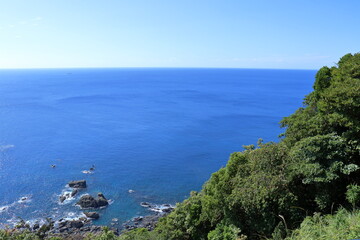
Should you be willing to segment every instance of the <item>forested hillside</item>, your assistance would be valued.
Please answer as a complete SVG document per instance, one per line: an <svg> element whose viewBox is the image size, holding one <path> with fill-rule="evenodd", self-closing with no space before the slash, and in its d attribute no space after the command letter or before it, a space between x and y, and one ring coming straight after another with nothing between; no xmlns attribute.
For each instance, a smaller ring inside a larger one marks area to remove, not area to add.
<svg viewBox="0 0 360 240"><path fill-rule="evenodd" d="M356 208L360 193L359 181L360 147L360 54L347 54L333 67L323 67L317 72L313 91L305 97L304 106L298 109L295 113L280 122L285 131L279 143L264 143L260 140L256 146L246 146L244 151L232 153L226 166L213 174L200 192L192 192L191 197L178 205L175 211L160 221L156 230L166 239L233 239L240 238L256 239L276 237L282 238L293 229L297 228L306 216L311 216L315 213L332 214L342 207L349 209Z"/></svg>

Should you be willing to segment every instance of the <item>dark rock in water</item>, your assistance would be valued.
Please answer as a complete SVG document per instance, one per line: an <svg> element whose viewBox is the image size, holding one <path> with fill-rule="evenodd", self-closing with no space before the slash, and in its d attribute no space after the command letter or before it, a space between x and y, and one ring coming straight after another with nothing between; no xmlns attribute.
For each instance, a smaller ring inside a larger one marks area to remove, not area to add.
<svg viewBox="0 0 360 240"><path fill-rule="evenodd" d="M82 208L97 208L98 206L97 200L93 197L92 196L87 194L88 195L83 195L77 203Z"/></svg>
<svg viewBox="0 0 360 240"><path fill-rule="evenodd" d="M73 222L72 220L70 226L74 228L80 228L84 226L84 223L82 221L78 220L74 220Z"/></svg>
<svg viewBox="0 0 360 240"><path fill-rule="evenodd" d="M62 204L66 199L66 197L62 195L62 196L59 197L59 200Z"/></svg>
<svg viewBox="0 0 360 240"><path fill-rule="evenodd" d="M16 225L15 228L19 229L24 228L25 228L25 222L22 218Z"/></svg>
<svg viewBox="0 0 360 240"><path fill-rule="evenodd" d="M61 203L62 203L67 199L74 197L78 192L78 189L76 188L70 193L65 193L59 197L60 204Z"/></svg>
<svg viewBox="0 0 360 240"><path fill-rule="evenodd" d="M87 187L86 182L86 180L79 180L77 181L72 181L68 183L70 187L75 188L85 188Z"/></svg>
<svg viewBox="0 0 360 240"><path fill-rule="evenodd" d="M67 221L63 221L59 222L59 228L61 228L67 225Z"/></svg>
<svg viewBox="0 0 360 240"><path fill-rule="evenodd" d="M96 169L92 167L88 170L93 171Z"/></svg>
<svg viewBox="0 0 360 240"><path fill-rule="evenodd" d="M163 207L162 212L167 213L169 213L173 211L175 209L171 207L166 207L168 208L164 208Z"/></svg>
<svg viewBox="0 0 360 240"><path fill-rule="evenodd" d="M102 193L98 193L98 198L97 203L99 207L107 206L108 204L108 202L104 195Z"/></svg>
<svg viewBox="0 0 360 240"><path fill-rule="evenodd" d="M84 213L88 218L97 219L100 217L98 213L96 212L84 212Z"/></svg>
<svg viewBox="0 0 360 240"><path fill-rule="evenodd" d="M169 204L163 204L159 206L159 205L152 204L147 202L141 202L140 204L142 207L149 208L149 210L160 213L169 213L175 208L173 207Z"/></svg>
<svg viewBox="0 0 360 240"><path fill-rule="evenodd" d="M35 223L33 226L33 230L39 229L40 227L39 223Z"/></svg>
<svg viewBox="0 0 360 240"><path fill-rule="evenodd" d="M151 205L151 204L146 202L142 202L139 204L143 207L149 207L150 209Z"/></svg>
<svg viewBox="0 0 360 240"><path fill-rule="evenodd" d="M141 216L133 218L133 220L131 221L138 222L143 220L143 218L144 217Z"/></svg>
<svg viewBox="0 0 360 240"><path fill-rule="evenodd" d="M157 214L153 215L142 217L136 217L122 225L125 229L130 230L137 228L145 228L151 231L152 230L154 229L160 217L161 217L164 215Z"/></svg>
<svg viewBox="0 0 360 240"><path fill-rule="evenodd" d="M98 193L98 199L96 199L90 195L83 195L77 203L82 208L96 208L103 207L108 205L108 202L104 195L102 193Z"/></svg>
<svg viewBox="0 0 360 240"><path fill-rule="evenodd" d="M71 197L74 197L78 192L77 188L76 190L75 188L71 193Z"/></svg>

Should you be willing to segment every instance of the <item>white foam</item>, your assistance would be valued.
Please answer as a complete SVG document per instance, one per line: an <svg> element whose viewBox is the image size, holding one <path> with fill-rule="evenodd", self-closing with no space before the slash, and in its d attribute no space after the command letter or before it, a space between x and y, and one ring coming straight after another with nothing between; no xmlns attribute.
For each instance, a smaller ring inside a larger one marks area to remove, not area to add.
<svg viewBox="0 0 360 240"><path fill-rule="evenodd" d="M64 216L63 221L67 221L78 220L81 218L87 218L85 214L84 213L68 212L66 213L65 214L65 218Z"/></svg>
<svg viewBox="0 0 360 240"><path fill-rule="evenodd" d="M5 145L0 145L0 151L4 151L15 147L15 145L9 144Z"/></svg>
<svg viewBox="0 0 360 240"><path fill-rule="evenodd" d="M0 206L0 213L4 212L8 210L10 206L8 205L4 205L6 206Z"/></svg>
<svg viewBox="0 0 360 240"><path fill-rule="evenodd" d="M46 221L44 219L38 218L36 219L31 219L26 221L25 223L30 225L29 226L33 227L36 223L39 224L40 227L45 224L46 224Z"/></svg>
<svg viewBox="0 0 360 240"><path fill-rule="evenodd" d="M76 199L76 194L75 196L71 196L71 195L73 191L72 187L71 189L67 184L64 189L62 191L60 195L56 195L58 200L58 204L61 205L65 205L70 203ZM64 196L66 199L62 202L60 202L59 198L62 196Z"/></svg>
<svg viewBox="0 0 360 240"><path fill-rule="evenodd" d="M7 211L11 208L17 205L18 204L23 204L31 202L30 195L26 195L28 196L21 197L19 200L7 205L1 206L0 207L0 213L6 212Z"/></svg>
<svg viewBox="0 0 360 240"><path fill-rule="evenodd" d="M13 217L10 219L5 220L10 224L13 224L14 225L19 222L19 218L17 217Z"/></svg>
<svg viewBox="0 0 360 240"><path fill-rule="evenodd" d="M150 211L159 212L159 213L163 211L162 210L158 208L154 207L156 208L149 208Z"/></svg>
<svg viewBox="0 0 360 240"><path fill-rule="evenodd" d="M72 217L76 214L74 212L70 212L69 214L68 212L68 217Z"/></svg>
<svg viewBox="0 0 360 240"><path fill-rule="evenodd" d="M24 204L22 203L27 203L31 202L31 196L24 196L20 198L17 202L17 203Z"/></svg>
<svg viewBox="0 0 360 240"><path fill-rule="evenodd" d="M83 170L82 173L87 174L93 174L95 172L88 170Z"/></svg>
<svg viewBox="0 0 360 240"><path fill-rule="evenodd" d="M168 204L164 204L158 205L156 204L152 205L154 204L150 204L148 208L149 208L150 211L161 213L166 212L163 210L171 208L176 208L172 205ZM145 207L148 205L143 205L141 206Z"/></svg>

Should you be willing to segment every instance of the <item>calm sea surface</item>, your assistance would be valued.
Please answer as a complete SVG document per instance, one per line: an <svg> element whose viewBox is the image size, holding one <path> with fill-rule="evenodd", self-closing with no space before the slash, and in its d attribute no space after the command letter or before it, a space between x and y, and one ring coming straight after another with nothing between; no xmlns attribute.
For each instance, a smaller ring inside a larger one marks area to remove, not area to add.
<svg viewBox="0 0 360 240"><path fill-rule="evenodd" d="M60 194L67 190L66 185L69 180L86 179L89 187L80 194L103 192L106 197L112 200L112 205L100 211L101 218L94 223L108 225L113 217L122 222L136 216L152 213L138 204L144 201L156 204L168 203L173 204L186 198L191 190L200 190L202 185L214 171L225 165L231 152L242 150L242 145L254 144L259 137L267 141L278 141L277 137L283 130L279 128L279 121L301 106L303 97L311 91L315 71L306 70L199 69L62 69L58 70L0 70L0 223L9 224L19 216L27 220L47 218L77 217L81 212L74 204L81 195L60 205L58 199ZM84 174L93 164L96 168L94 174ZM23 202L18 200L25 195L29 200ZM51 168L50 164L55 164L57 168ZM129 193L129 188L136 192Z"/></svg>

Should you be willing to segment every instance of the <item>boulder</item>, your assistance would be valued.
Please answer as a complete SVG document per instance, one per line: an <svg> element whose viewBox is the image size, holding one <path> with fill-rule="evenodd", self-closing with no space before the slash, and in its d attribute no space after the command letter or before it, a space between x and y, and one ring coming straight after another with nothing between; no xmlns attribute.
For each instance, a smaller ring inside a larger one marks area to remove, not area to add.
<svg viewBox="0 0 360 240"><path fill-rule="evenodd" d="M83 195L77 203L82 208L95 208L99 207L96 199L90 195L86 194L88 195Z"/></svg>
<svg viewBox="0 0 360 240"><path fill-rule="evenodd" d="M168 208L164 208L163 207L162 212L169 213L173 211L175 209L171 207L166 207Z"/></svg>
<svg viewBox="0 0 360 240"><path fill-rule="evenodd" d="M78 192L77 188L76 190L75 188L71 193L71 197L74 197Z"/></svg>
<svg viewBox="0 0 360 240"><path fill-rule="evenodd" d="M98 198L97 203L99 207L107 206L108 204L108 202L104 195L102 193L98 193Z"/></svg>
<svg viewBox="0 0 360 240"><path fill-rule="evenodd" d="M100 217L98 213L96 212L84 212L84 213L88 218L97 219Z"/></svg>
<svg viewBox="0 0 360 240"><path fill-rule="evenodd" d="M142 202L139 204L143 207L147 207L150 208L151 206L151 204L147 202Z"/></svg>
<svg viewBox="0 0 360 240"><path fill-rule="evenodd" d="M144 217L141 216L133 218L133 220L131 221L138 222L143 220L143 218Z"/></svg>
<svg viewBox="0 0 360 240"><path fill-rule="evenodd" d="M83 195L77 203L82 208L96 208L103 207L108 205L108 202L104 195L102 193L98 193L98 198L96 199L90 195L89 194L85 195Z"/></svg>
<svg viewBox="0 0 360 240"><path fill-rule="evenodd" d="M86 180L79 180L77 181L72 181L68 183L69 187L76 188L85 188L87 187L86 182Z"/></svg>
<svg viewBox="0 0 360 240"><path fill-rule="evenodd" d="M61 203L63 203L66 199L66 197L62 195L62 196L59 197L60 204Z"/></svg>
<svg viewBox="0 0 360 240"><path fill-rule="evenodd" d="M33 230L36 230L40 228L40 227L39 223L35 223L33 226Z"/></svg>
<svg viewBox="0 0 360 240"><path fill-rule="evenodd" d="M80 228L84 226L84 223L82 221L78 220L74 220L70 222L72 223L69 225L73 228Z"/></svg>

